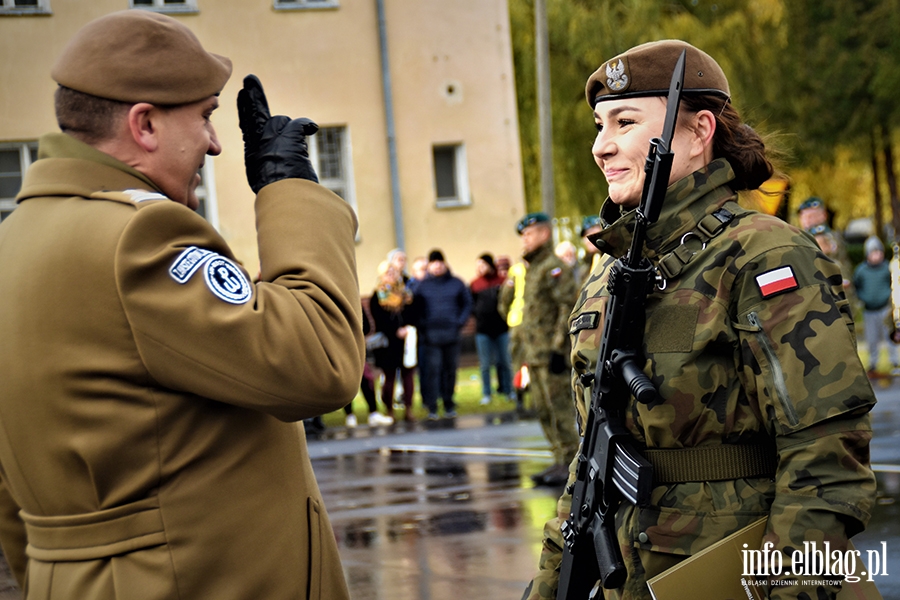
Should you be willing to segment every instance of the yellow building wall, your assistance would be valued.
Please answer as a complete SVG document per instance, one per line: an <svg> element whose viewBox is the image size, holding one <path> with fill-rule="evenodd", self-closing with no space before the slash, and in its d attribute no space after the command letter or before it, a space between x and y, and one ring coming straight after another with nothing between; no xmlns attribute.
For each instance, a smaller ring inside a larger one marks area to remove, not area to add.
<svg viewBox="0 0 900 600"><path fill-rule="evenodd" d="M521 247L513 226L525 211L508 14L505 0L384 0L393 95L405 248L411 258L441 247L453 271L468 282L474 275L475 258L485 251L518 258ZM365 295L372 289L377 265L396 244L377 18L376 0L342 0L338 9L275 11L271 0L197 0L197 14L172 15L190 27L208 50L231 58L235 72L221 94L221 106L212 119L225 150L213 159L219 230L252 274L258 267L252 194L246 182L235 101L243 76L254 72L263 82L273 114L309 117L322 126L346 126L351 141L353 184L360 227L357 251L360 288ZM129 7L127 0L50 0L51 16L0 16L0 142L32 140L56 128L51 97L56 86L48 72L66 43L83 24L102 15ZM465 143L471 203L468 207L436 209L432 159L432 144Z"/></svg>

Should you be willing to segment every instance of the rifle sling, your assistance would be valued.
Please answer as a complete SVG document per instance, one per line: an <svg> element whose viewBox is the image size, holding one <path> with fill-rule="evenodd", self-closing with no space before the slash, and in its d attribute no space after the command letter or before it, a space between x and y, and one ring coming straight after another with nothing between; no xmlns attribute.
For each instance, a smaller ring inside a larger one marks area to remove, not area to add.
<svg viewBox="0 0 900 600"><path fill-rule="evenodd" d="M685 267L699 250L691 247L690 242L698 239L702 247L699 249L705 249L708 242L724 230L734 217L733 213L723 206L702 218L694 229L682 236L680 244L661 258L658 263L658 269L660 273L667 281L679 276Z"/></svg>
<svg viewBox="0 0 900 600"><path fill-rule="evenodd" d="M726 444L722 445L680 449L646 449L641 452L654 467L654 484L667 484L687 482L716 481L755 478L773 478L776 472L777 456L773 446L762 444Z"/></svg>

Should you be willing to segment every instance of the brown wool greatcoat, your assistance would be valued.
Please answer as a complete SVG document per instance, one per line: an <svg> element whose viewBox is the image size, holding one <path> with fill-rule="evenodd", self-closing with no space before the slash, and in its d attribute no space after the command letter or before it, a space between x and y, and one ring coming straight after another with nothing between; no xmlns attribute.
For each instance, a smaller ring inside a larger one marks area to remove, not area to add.
<svg viewBox="0 0 900 600"><path fill-rule="evenodd" d="M300 419L335 410L354 398L361 376L364 352L354 250L355 218L348 205L323 187L305 180L284 180L265 187L255 199L262 280L254 285L236 270L225 272L225 283L246 279L230 302L204 277L212 258L180 283L170 271L179 256L192 246L235 260L227 244L206 221L184 206L158 196L119 192L131 189L153 190L152 184L136 171L63 134L52 134L41 140L41 157L27 173L16 211L0 226L0 472L0 540L28 600L153 600L344 599L348 594L333 532L312 470Z"/></svg>

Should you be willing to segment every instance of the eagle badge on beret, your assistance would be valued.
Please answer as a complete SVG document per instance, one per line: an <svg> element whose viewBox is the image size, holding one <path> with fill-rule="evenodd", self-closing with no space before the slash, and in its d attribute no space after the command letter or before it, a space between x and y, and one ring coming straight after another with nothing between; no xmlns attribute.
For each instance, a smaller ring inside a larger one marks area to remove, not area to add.
<svg viewBox="0 0 900 600"><path fill-rule="evenodd" d="M625 65L623 59L618 59L617 61L608 63L606 67L607 85L612 91L621 91L626 88L629 82L629 78L627 74L625 74Z"/></svg>

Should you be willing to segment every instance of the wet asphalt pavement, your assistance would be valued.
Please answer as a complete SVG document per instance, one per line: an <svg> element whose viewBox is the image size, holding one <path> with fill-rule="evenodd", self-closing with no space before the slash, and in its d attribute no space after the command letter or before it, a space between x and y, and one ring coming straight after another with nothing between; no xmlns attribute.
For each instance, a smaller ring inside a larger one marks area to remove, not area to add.
<svg viewBox="0 0 900 600"><path fill-rule="evenodd" d="M543 523L554 514L560 489L535 487L530 477L553 462L537 421L517 418L514 411L503 415L461 417L451 420L377 428L335 429L309 442L310 454L337 538L353 600L397 600L518 599L537 567ZM874 578L884 598L900 600L900 382L875 381L879 402L873 413L872 461L879 479L879 500L867 530L853 539L858 550L887 550L887 575ZM7 574L0 573L0 600L19 599Z"/></svg>
<svg viewBox="0 0 900 600"><path fill-rule="evenodd" d="M535 488L529 477L553 463L537 421L518 421L511 414L493 418L469 417L419 424L410 431L401 423L391 434L386 428L336 432L338 438L309 442L317 477L335 530L353 599L432 600L467 598L519 598L535 569L540 551L542 526L548 514L553 515L560 489Z"/></svg>
<svg viewBox="0 0 900 600"><path fill-rule="evenodd" d="M518 420L512 413L490 417L460 417L455 420L420 424L408 432L403 424L388 428L329 431L322 440L311 440L309 445L313 463L337 537L352 596L356 600L454 600L462 598L499 600L518 599L537 568L543 524L554 515L560 489L535 487L529 477L552 463L539 425L533 420ZM879 402L873 413L872 461L878 477L880 495L867 530L853 539L858 551L887 551L887 565L874 580L885 600L900 600L900 382L874 381ZM696 598L694 591L686 591L685 600Z"/></svg>

